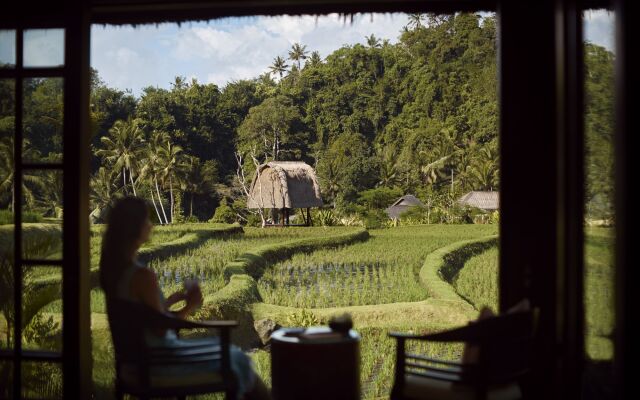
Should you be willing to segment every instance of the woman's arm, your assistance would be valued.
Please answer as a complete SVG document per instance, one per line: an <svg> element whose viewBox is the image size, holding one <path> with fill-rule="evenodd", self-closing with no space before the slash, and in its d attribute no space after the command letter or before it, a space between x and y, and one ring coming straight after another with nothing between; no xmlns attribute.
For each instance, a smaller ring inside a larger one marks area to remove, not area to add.
<svg viewBox="0 0 640 400"><path fill-rule="evenodd" d="M148 268L139 268L134 274L132 278L132 295L140 301L156 310L160 312L167 312L168 305L161 302L161 290L158 284L157 276L154 271ZM196 309L201 304L202 296L199 286L197 286L196 290L192 290L184 294L184 299L187 303L183 308L172 313L176 316L184 319Z"/></svg>
<svg viewBox="0 0 640 400"><path fill-rule="evenodd" d="M169 296L166 300L165 303L165 307L168 312L170 308L170 307L179 302L183 300L186 300L187 297L185 292L183 291L177 291Z"/></svg>
<svg viewBox="0 0 640 400"><path fill-rule="evenodd" d="M157 276L153 270L146 268L138 268L134 273L132 277L130 290L132 297L160 312L165 312L166 310L164 305L161 301L160 288L158 284Z"/></svg>

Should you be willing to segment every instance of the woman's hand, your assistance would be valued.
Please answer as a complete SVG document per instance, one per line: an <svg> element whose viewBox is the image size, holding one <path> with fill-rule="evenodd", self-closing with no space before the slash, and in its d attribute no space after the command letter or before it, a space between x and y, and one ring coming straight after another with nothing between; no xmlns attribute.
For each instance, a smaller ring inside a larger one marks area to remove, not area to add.
<svg viewBox="0 0 640 400"><path fill-rule="evenodd" d="M187 299L187 294L183 291L179 291L172 294L166 299L165 304L166 309L169 310L170 307L179 302Z"/></svg>
<svg viewBox="0 0 640 400"><path fill-rule="evenodd" d="M187 291L185 295L187 299L185 299L187 304L185 308L186 308L192 312L201 306L203 302L203 298L202 294L201 289L197 281L194 281L189 283Z"/></svg>

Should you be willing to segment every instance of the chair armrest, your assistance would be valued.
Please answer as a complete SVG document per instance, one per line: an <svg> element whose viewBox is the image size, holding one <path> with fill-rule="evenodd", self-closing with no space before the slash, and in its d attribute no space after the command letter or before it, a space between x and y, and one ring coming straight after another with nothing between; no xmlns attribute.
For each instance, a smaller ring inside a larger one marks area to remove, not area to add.
<svg viewBox="0 0 640 400"><path fill-rule="evenodd" d="M134 306L138 308L136 315L141 319L143 319L146 326L153 329L172 329L176 330L205 328L206 329L218 329L222 331L227 331L235 327L238 325L237 321L227 320L229 321L200 321L188 320L177 317L173 313L159 312L144 304L136 303Z"/></svg>
<svg viewBox="0 0 640 400"><path fill-rule="evenodd" d="M184 320L179 318L173 317L179 321L175 329L195 329L199 328L212 329L232 329L238 326L238 322L233 320L210 321L206 321Z"/></svg>
<svg viewBox="0 0 640 400"><path fill-rule="evenodd" d="M474 323L466 326L445 331L428 334L412 334L397 332L390 332L389 336L397 339L414 340L426 341L445 342L475 342L483 340L486 336L486 330L478 323Z"/></svg>
<svg viewBox="0 0 640 400"><path fill-rule="evenodd" d="M458 361L446 360L437 359L429 357L419 354L409 353L405 353L405 359L409 360L410 359L416 360L420 362L433 363L455 368L472 368L478 364L463 363Z"/></svg>
<svg viewBox="0 0 640 400"><path fill-rule="evenodd" d="M520 336L523 331L531 331L533 326L533 315L531 311L527 311L492 317L478 321L474 321L465 326L435 333L422 335L393 332L388 335L400 340L401 339L422 340L440 342L459 342L480 343L489 340L495 340L501 337L509 337L515 334Z"/></svg>

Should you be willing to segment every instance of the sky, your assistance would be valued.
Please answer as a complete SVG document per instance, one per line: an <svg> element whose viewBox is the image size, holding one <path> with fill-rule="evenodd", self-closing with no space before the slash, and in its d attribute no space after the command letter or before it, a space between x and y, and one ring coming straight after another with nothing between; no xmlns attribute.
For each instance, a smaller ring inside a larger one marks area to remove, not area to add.
<svg viewBox="0 0 640 400"><path fill-rule="evenodd" d="M91 63L108 85L121 89L131 88L134 94L139 95L142 88L150 85L167 88L177 75L196 79L201 83L214 83L222 87L230 81L254 78L267 71L276 56L287 58L292 44L298 42L306 46L309 52L318 51L323 58L342 46L365 42L365 37L371 34L395 44L403 26L407 25L407 16L403 14L356 15L352 24L336 15L318 16L289 16L228 18L206 22L182 24L179 28L176 24L165 24L137 27L92 26Z"/></svg>
<svg viewBox="0 0 640 400"><path fill-rule="evenodd" d="M276 56L287 57L292 44L298 42L307 46L307 51L318 51L323 58L342 46L365 42L365 36L371 35L396 43L401 30L407 23L407 14L357 14L352 22L343 20L339 15L258 17L228 18L197 23L144 25L136 28L104 25L93 25L91 35L91 63L107 86L123 90L131 90L135 96L139 96L145 86L169 88L177 75L190 79L195 78L201 83L214 83L221 87L234 80L254 78L267 71ZM25 35L25 61L32 66L42 66L61 63L63 55L62 41L63 30L29 30ZM586 11L585 16L585 39L613 50L613 14L605 11ZM15 62L15 33L0 30L0 62Z"/></svg>

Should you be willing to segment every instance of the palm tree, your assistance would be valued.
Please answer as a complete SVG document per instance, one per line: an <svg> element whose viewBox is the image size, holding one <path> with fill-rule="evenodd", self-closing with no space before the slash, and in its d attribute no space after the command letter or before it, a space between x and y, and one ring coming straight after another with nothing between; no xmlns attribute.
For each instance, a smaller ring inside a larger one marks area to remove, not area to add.
<svg viewBox="0 0 640 400"><path fill-rule="evenodd" d="M105 148L96 151L95 154L100 157L110 165L114 170L121 171L123 182L123 188L127 193L127 171L134 196L137 195L134 180L134 174L136 174L138 169L141 150L141 146L144 141L143 131L140 127L141 123L141 119L132 119L131 117L126 121L120 120L116 121L111 129L109 129L109 136L105 136L101 138L101 142Z"/></svg>
<svg viewBox="0 0 640 400"><path fill-rule="evenodd" d="M390 188L396 185L398 182L399 177L396 165L393 160L389 159L381 162L380 175L380 179L377 184L378 187L388 187Z"/></svg>
<svg viewBox="0 0 640 400"><path fill-rule="evenodd" d="M476 190L491 190L498 186L498 179L499 173L497 149L487 145L480 150L478 157L473 159L470 166L467 167L466 171L473 187Z"/></svg>
<svg viewBox="0 0 640 400"><path fill-rule="evenodd" d="M285 72L287 72L287 68L289 67L286 63L285 59L279 56L277 56L274 60L272 65L269 67L271 71L271 73L278 73L281 79Z"/></svg>
<svg viewBox="0 0 640 400"><path fill-rule="evenodd" d="M203 164L198 157L186 155L185 162L186 167L185 174L181 187L184 192L190 194L190 202L189 217L193 216L193 201L195 196L213 193L215 190L215 183L218 175L217 166L214 161L208 161Z"/></svg>
<svg viewBox="0 0 640 400"><path fill-rule="evenodd" d="M179 185L185 168L182 157L182 147L178 145L174 145L170 140L166 140L158 149L158 154L160 158L160 166L161 164L160 176L163 183L168 183L170 194L170 215L171 223L174 223L174 195L173 191L174 183Z"/></svg>
<svg viewBox="0 0 640 400"><path fill-rule="evenodd" d="M16 207L15 200L15 172L14 168L15 162L14 145L14 141L13 137L5 137L0 140L0 172L0 197L5 197L10 191L11 195L11 211L14 212ZM32 207L35 202L35 197L32 189L35 188L44 191L46 188L46 184L43 178L29 170L24 170L22 176L22 194L26 202L27 206ZM25 138L23 141L23 148L22 157L25 159L37 159L39 154L35 149L31 148L29 140Z"/></svg>
<svg viewBox="0 0 640 400"><path fill-rule="evenodd" d="M162 170L163 162L159 152L162 143L170 141L169 135L165 132L154 131L151 135L146 147L144 148L145 153L144 164L141 169L139 179L142 180L148 179L152 202L160 223L163 224L169 223L164 208L158 182L158 177ZM153 191L153 187L155 187L158 200L164 219L160 216Z"/></svg>
<svg viewBox="0 0 640 400"><path fill-rule="evenodd" d="M100 167L98 170L90 180L90 198L93 210L91 215L97 219L100 219L104 211L115 197L120 191L116 184L115 180L114 172L106 167Z"/></svg>
<svg viewBox="0 0 640 400"><path fill-rule="evenodd" d="M415 30L417 30L423 27L423 23L422 23L426 18L425 14L421 13L411 13L410 15L409 13L407 27L411 27Z"/></svg>
<svg viewBox="0 0 640 400"><path fill-rule="evenodd" d="M369 48L380 48L381 46L380 39L375 37L374 33L369 36L365 36L366 41Z"/></svg>
<svg viewBox="0 0 640 400"><path fill-rule="evenodd" d="M302 45L299 43L294 43L291 50L290 50L288 54L290 59L293 61L297 62L298 71L299 69L300 71L301 61L307 59L307 55L308 53L306 50L307 45Z"/></svg>
<svg viewBox="0 0 640 400"><path fill-rule="evenodd" d="M328 158L325 163L323 168L318 171L323 173L319 176L322 182L322 186L326 192L332 200L334 209L336 205L336 199L341 190L340 179L341 179L340 174L338 163L334 158Z"/></svg>
<svg viewBox="0 0 640 400"><path fill-rule="evenodd" d="M439 141L428 151L420 150L418 154L424 158L421 164L420 171L427 183L433 184L440 179L444 179L451 175L452 178L452 191L453 189L453 177L454 171L452 166L457 165L456 161L462 153L462 149L456 144L454 133L445 129L440 132Z"/></svg>

